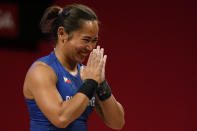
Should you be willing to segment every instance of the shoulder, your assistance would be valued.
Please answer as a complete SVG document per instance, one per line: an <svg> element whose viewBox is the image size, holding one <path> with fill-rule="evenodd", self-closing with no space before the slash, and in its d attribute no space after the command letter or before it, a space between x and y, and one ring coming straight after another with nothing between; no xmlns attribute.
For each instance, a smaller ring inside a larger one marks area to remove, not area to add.
<svg viewBox="0 0 197 131"><path fill-rule="evenodd" d="M41 78L41 80L43 76L46 77L53 79L57 78L56 75L56 74L52 68L47 64L41 61L36 61L38 62L33 63L29 70L28 71L27 76L28 74L33 76L37 78Z"/></svg>
<svg viewBox="0 0 197 131"><path fill-rule="evenodd" d="M46 82L48 83L55 84L57 82L57 78L56 74L52 68L50 66L43 62L39 61L38 61L34 63L33 63L31 67L29 69L26 76L25 80L25 84L28 83L30 84L27 84L28 86L31 85L31 87L33 86L38 87L35 85L46 83Z"/></svg>
<svg viewBox="0 0 197 131"><path fill-rule="evenodd" d="M55 85L57 81L57 78L55 73L51 67L45 63L40 61L37 61L36 63L35 61L29 69L26 75L26 77L24 83L23 89L24 95L27 98L32 98L33 94L32 95L32 90L37 89L43 88L47 87L51 85ZM45 85L48 84L50 85Z"/></svg>

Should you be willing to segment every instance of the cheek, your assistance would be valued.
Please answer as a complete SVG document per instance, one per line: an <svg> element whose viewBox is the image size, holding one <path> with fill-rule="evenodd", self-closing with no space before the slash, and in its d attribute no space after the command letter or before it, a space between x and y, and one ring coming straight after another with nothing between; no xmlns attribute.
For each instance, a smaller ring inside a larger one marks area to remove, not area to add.
<svg viewBox="0 0 197 131"><path fill-rule="evenodd" d="M79 43L75 45L74 48L74 52L78 54L80 54L80 52L84 52L85 48L85 46L83 44Z"/></svg>
<svg viewBox="0 0 197 131"><path fill-rule="evenodd" d="M77 45L76 43L75 49L80 50L86 47L85 46L83 43L78 43Z"/></svg>
<svg viewBox="0 0 197 131"><path fill-rule="evenodd" d="M97 47L96 46L97 44L96 43L92 44L93 48L93 49Z"/></svg>
<svg viewBox="0 0 197 131"><path fill-rule="evenodd" d="M82 46L83 45L80 41L76 40L72 40L71 44L71 48L74 50L79 50Z"/></svg>

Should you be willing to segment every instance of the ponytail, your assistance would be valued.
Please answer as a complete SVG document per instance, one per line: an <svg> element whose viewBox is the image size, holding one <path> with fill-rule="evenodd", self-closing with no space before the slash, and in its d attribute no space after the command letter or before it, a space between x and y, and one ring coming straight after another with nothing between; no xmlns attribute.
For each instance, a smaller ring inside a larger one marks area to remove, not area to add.
<svg viewBox="0 0 197 131"><path fill-rule="evenodd" d="M52 6L48 8L47 8L41 20L40 24L42 33L47 34L52 34L56 32L54 32L56 27L56 22L58 18L59 14L62 10L62 8L58 6Z"/></svg>

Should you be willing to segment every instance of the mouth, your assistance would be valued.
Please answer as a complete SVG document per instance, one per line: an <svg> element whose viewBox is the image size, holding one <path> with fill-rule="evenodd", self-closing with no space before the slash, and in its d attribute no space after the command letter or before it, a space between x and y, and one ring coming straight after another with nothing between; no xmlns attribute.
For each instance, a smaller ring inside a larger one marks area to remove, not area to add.
<svg viewBox="0 0 197 131"><path fill-rule="evenodd" d="M84 58L90 54L87 52L80 52L79 54L80 58L82 61L86 59Z"/></svg>
<svg viewBox="0 0 197 131"><path fill-rule="evenodd" d="M89 52L80 52L79 54L84 57L88 56L89 54Z"/></svg>

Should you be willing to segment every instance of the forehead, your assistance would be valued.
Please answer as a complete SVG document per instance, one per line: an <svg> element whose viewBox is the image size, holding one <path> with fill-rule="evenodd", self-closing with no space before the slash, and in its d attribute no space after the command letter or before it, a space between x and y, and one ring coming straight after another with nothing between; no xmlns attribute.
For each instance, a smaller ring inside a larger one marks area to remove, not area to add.
<svg viewBox="0 0 197 131"><path fill-rule="evenodd" d="M76 31L75 30L75 35L82 36L84 36L97 37L98 35L99 30L98 23L97 21L82 21L82 28Z"/></svg>

